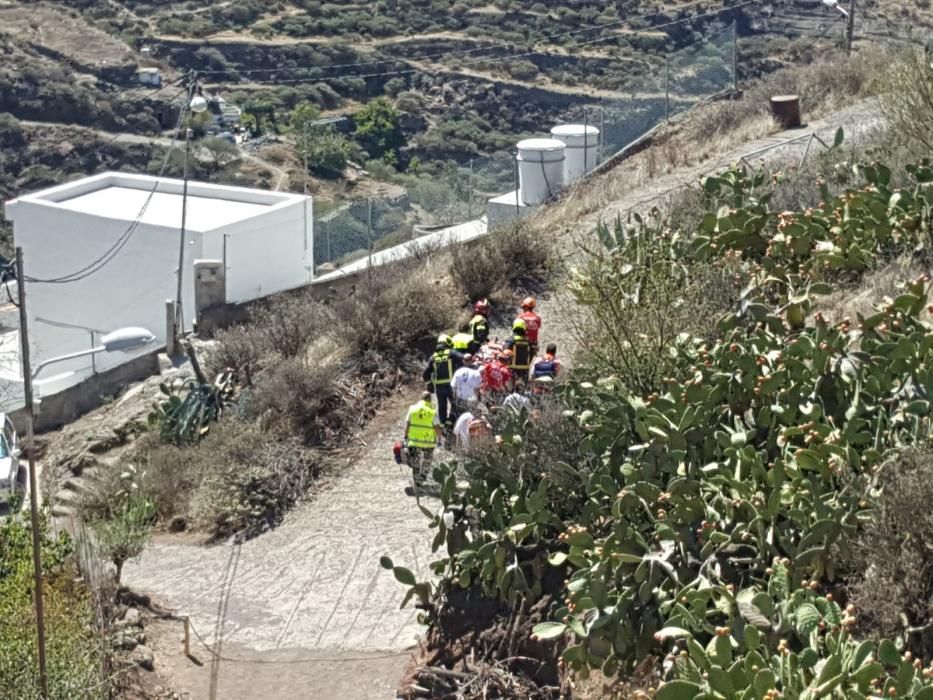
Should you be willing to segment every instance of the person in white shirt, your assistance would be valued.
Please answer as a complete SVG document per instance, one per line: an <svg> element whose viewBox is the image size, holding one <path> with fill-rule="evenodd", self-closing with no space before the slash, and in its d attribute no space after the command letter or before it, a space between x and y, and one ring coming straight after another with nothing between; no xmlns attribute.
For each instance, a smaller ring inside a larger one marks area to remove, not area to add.
<svg viewBox="0 0 933 700"><path fill-rule="evenodd" d="M479 393L482 383L482 375L471 354L466 354L463 359L463 365L454 373L451 385L457 413L469 410L479 399Z"/></svg>
<svg viewBox="0 0 933 700"><path fill-rule="evenodd" d="M464 450L468 449L470 437L469 434L469 426L475 417L473 413L468 410L461 413L454 425L453 432L456 444L460 449Z"/></svg>

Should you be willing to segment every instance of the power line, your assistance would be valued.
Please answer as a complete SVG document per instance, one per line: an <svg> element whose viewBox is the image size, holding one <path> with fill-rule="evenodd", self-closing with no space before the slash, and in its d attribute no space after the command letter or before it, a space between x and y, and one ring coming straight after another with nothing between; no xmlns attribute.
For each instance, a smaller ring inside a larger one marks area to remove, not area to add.
<svg viewBox="0 0 933 700"><path fill-rule="evenodd" d="M167 149L158 175L148 195L135 219L126 230L107 251L86 266L65 275L58 277L45 279L26 277L26 281L33 283L52 284L65 284L79 281L88 277L103 269L122 249L131 238L140 225L141 220L153 198L167 167L171 153L177 141L179 132L188 109L187 102L180 111L179 116L170 145Z"/></svg>
<svg viewBox="0 0 933 700"><path fill-rule="evenodd" d="M518 44L512 43L424 55L411 58L390 58L378 61L360 62L321 66L281 68L260 68L239 70L235 69L219 69L199 70L199 74L227 74L234 73L245 75L280 72L284 70L325 70L374 66L390 63L404 63L410 60L429 60L466 55L487 51L496 51L508 48L518 48ZM656 16L657 12L626 18L610 22L544 36L538 43L551 41L568 36L610 28ZM760 2L760 0L748 0L738 4L647 28L643 30L632 30L632 34L639 34L675 25L718 14ZM381 72L370 75L318 76L316 80L323 80L347 77L374 77L382 75L394 75L418 71L397 71L389 73ZM506 60L532 55L547 55L542 51L530 51L523 54L501 57ZM695 0L679 7L681 9L706 4L707 0ZM605 41L621 37L605 37Z"/></svg>

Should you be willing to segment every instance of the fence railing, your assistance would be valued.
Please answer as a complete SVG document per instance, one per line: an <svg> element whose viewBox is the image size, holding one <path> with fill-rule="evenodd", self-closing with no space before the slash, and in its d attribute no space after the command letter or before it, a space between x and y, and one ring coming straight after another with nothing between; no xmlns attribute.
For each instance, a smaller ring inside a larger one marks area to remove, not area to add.
<svg viewBox="0 0 933 700"><path fill-rule="evenodd" d="M314 233L314 266L330 262L339 265L365 255L418 237L426 227L450 226L483 217L488 199L518 189L516 152L501 151L463 162L450 162L428 175L405 178L405 193L396 197L353 201L334 207L315 202ZM563 124L586 124L599 128L599 148L596 165L605 161L660 123L735 85L736 81L736 28L734 24L716 35L671 53L616 98L594 97L581 89L579 106L556 111L549 123L541 124L542 132L516 135L515 142L533 135L548 136L551 127Z"/></svg>

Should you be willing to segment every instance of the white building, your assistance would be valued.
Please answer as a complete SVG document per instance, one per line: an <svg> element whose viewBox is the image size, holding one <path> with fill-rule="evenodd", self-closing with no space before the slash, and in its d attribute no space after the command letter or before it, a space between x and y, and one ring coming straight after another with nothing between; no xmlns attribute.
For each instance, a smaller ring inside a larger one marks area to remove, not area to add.
<svg viewBox="0 0 933 700"><path fill-rule="evenodd" d="M6 203L6 218L13 221L15 244L23 248L28 317L33 367L47 359L88 349L104 333L126 326L146 327L163 343L166 336L166 301L176 297L183 183L179 180L115 173L105 173L20 197ZM310 198L299 195L189 181L183 275L182 308L185 328L190 330L194 316L193 264L197 260L216 260L225 273L223 300L229 303L246 301L309 283L312 275L312 215ZM101 354L51 365L36 379L42 394L53 393L130 359L125 354ZM10 368L1 363L0 372L9 378ZM15 342L7 338L3 349L15 347Z"/></svg>
<svg viewBox="0 0 933 700"><path fill-rule="evenodd" d="M159 68L155 67L142 67L137 70L137 81L142 85L153 87L160 87L162 83L161 73Z"/></svg>

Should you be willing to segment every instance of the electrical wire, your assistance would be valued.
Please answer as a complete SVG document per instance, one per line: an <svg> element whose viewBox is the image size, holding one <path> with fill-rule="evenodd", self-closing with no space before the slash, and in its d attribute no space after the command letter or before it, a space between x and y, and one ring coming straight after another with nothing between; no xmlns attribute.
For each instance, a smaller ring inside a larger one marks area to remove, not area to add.
<svg viewBox="0 0 933 700"><path fill-rule="evenodd" d="M111 247L95 260L81 268L65 275L48 279L26 277L26 281L33 283L48 284L65 284L80 281L98 272L116 257L137 230L146 211L160 185L169 161L172 152L178 140L178 136L188 110L189 99L181 109L171 142L166 150L159 173L140 210L134 220L127 229L114 243Z"/></svg>
<svg viewBox="0 0 933 700"><path fill-rule="evenodd" d="M411 58L390 58L378 61L360 62L301 68L260 68L239 70L223 69L200 70L199 74L229 74L233 72L243 75L249 75L267 73L276 73L286 70L325 70L374 66L390 63L404 63L409 60L427 60L468 55L485 51L496 51L508 48L516 48L518 44L512 43L424 55ZM643 15L544 36L538 43L548 42L568 36L615 27L624 24L657 16L657 12ZM635 35L687 22L760 2L760 0L748 0L744 2L697 15L650 27L643 30L634 30L630 33ZM414 71L399 71L395 72L382 72L369 75L348 74L339 76L321 76L307 79L322 80L350 77L362 78L401 74ZM532 51L523 54L500 57L502 61L533 55L544 55L548 52ZM682 9L706 3L708 0L695 0L677 8ZM623 37L624 35L601 38L600 40L609 40Z"/></svg>

